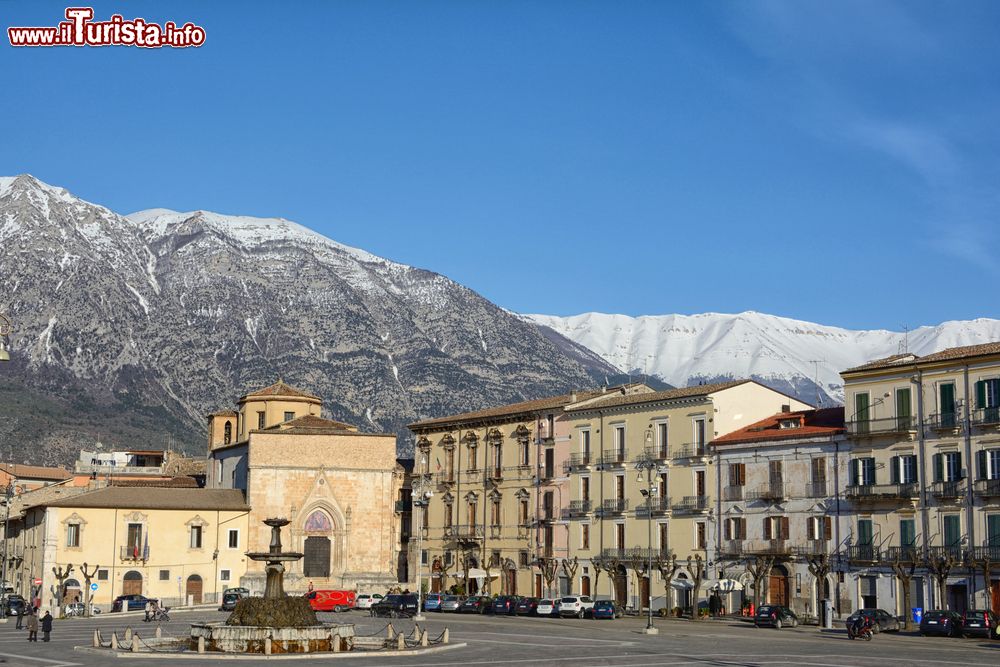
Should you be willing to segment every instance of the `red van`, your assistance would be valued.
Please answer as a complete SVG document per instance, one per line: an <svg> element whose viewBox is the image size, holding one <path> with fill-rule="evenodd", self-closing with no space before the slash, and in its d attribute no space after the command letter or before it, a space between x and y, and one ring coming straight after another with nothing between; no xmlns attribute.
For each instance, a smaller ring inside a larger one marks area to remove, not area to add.
<svg viewBox="0 0 1000 667"><path fill-rule="evenodd" d="M315 611L329 611L340 612L347 611L354 608L356 595L355 591L342 590L315 590L306 594L306 598L309 600L310 607Z"/></svg>

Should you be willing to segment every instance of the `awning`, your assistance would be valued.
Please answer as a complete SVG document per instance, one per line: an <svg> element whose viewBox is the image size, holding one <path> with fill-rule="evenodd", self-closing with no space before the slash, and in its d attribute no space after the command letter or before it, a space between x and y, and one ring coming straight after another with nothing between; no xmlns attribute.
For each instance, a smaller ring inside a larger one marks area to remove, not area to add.
<svg viewBox="0 0 1000 667"><path fill-rule="evenodd" d="M471 568L469 571L469 577L472 579L485 579L488 575L490 579L495 579L499 578L499 573L489 573L489 576L486 571L478 568ZM463 572L457 572L454 576L459 579L464 579L465 573Z"/></svg>
<svg viewBox="0 0 1000 667"><path fill-rule="evenodd" d="M744 585L739 581L731 579L722 579L711 584L708 588L709 591L717 591L721 593L728 593L736 591L741 591L744 589Z"/></svg>
<svg viewBox="0 0 1000 667"><path fill-rule="evenodd" d="M672 587L677 590L690 590L694 588L694 584L690 580L684 579L674 579L671 583Z"/></svg>

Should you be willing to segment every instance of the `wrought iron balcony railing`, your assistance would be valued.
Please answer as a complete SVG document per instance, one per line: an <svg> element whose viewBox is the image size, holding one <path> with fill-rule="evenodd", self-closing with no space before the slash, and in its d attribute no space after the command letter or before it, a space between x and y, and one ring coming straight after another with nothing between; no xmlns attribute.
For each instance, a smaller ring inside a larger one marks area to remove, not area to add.
<svg viewBox="0 0 1000 667"><path fill-rule="evenodd" d="M931 487L931 492L933 496L939 500L956 500L965 496L965 485L964 480L956 480L954 481L948 481L934 482Z"/></svg>
<svg viewBox="0 0 1000 667"><path fill-rule="evenodd" d="M606 515L611 514L619 514L628 511L629 502L628 499L606 499L602 501L601 512Z"/></svg>
<svg viewBox="0 0 1000 667"><path fill-rule="evenodd" d="M826 498L829 494L829 483L826 480L809 482L806 485L806 495L810 498Z"/></svg>
<svg viewBox="0 0 1000 667"><path fill-rule="evenodd" d="M148 546L145 550L142 546L136 545L122 545L120 548L120 560L133 561L148 560L149 554Z"/></svg>
<svg viewBox="0 0 1000 667"><path fill-rule="evenodd" d="M919 496L919 486L915 483L903 483L899 484L865 484L847 486L846 497L857 502L904 501L913 500Z"/></svg>
<svg viewBox="0 0 1000 667"><path fill-rule="evenodd" d="M592 454L589 452L584 452L582 453L578 452L576 453L571 453L568 460L568 466L572 469L590 467L594 463Z"/></svg>
<svg viewBox="0 0 1000 667"><path fill-rule="evenodd" d="M978 426L985 426L1000 425L1000 406L981 408L973 411L972 418L972 423Z"/></svg>
<svg viewBox="0 0 1000 667"><path fill-rule="evenodd" d="M984 497L1000 497L1000 479L979 479L974 484L973 491L977 496Z"/></svg>
<svg viewBox="0 0 1000 667"><path fill-rule="evenodd" d="M465 524L450 526L450 533L448 533L449 527L446 527L446 534L458 540L481 540L484 535L484 526L476 524L471 525Z"/></svg>
<svg viewBox="0 0 1000 667"><path fill-rule="evenodd" d="M623 562L641 560L645 561L652 557L654 561L658 558L667 558L674 552L668 547L650 549L643 547L633 547L631 548L607 548L600 551L599 558L605 561L611 561L615 560Z"/></svg>
<svg viewBox="0 0 1000 667"><path fill-rule="evenodd" d="M645 518L647 515L647 510L651 510L654 515L670 511L672 506L670 497L656 496L650 501L643 499L635 508L636 516Z"/></svg>
<svg viewBox="0 0 1000 667"><path fill-rule="evenodd" d="M952 430L960 428L962 424L961 416L955 412L933 414L926 418L925 422L931 429L940 430Z"/></svg>
<svg viewBox="0 0 1000 667"><path fill-rule="evenodd" d="M762 555L787 555L791 554L791 546L786 539L768 539L764 540L748 540L744 543L743 552L747 554Z"/></svg>
<svg viewBox="0 0 1000 667"><path fill-rule="evenodd" d="M830 541L823 539L811 539L802 544L792 545L792 552L797 555L804 556L814 556L818 555L829 554L831 550L830 545Z"/></svg>
<svg viewBox="0 0 1000 667"><path fill-rule="evenodd" d="M948 559L952 561L956 564L963 564L966 560L966 549L960 545L952 545L950 546L936 546L928 547L927 552L928 559L933 560Z"/></svg>
<svg viewBox="0 0 1000 667"><path fill-rule="evenodd" d="M674 513L692 513L706 511L709 509L708 496L684 496L672 505L672 509Z"/></svg>
<svg viewBox="0 0 1000 667"><path fill-rule="evenodd" d="M973 560L980 563L985 562L1000 564L1000 544L996 544L994 545L987 545L973 548L971 556Z"/></svg>
<svg viewBox="0 0 1000 667"><path fill-rule="evenodd" d="M627 450L614 448L615 449L608 449L603 451L602 464L605 466L623 466L628 460Z"/></svg>
<svg viewBox="0 0 1000 667"><path fill-rule="evenodd" d="M739 501L744 499L744 486L740 485L731 485L723 487L723 499L726 501Z"/></svg>
<svg viewBox="0 0 1000 667"><path fill-rule="evenodd" d="M890 563L898 562L910 564L923 562L923 556L922 549L914 545L907 546L892 546L887 548L884 554L884 560Z"/></svg>
<svg viewBox="0 0 1000 667"><path fill-rule="evenodd" d="M654 447L647 447L644 451L644 455L646 459L656 461L664 461L669 460L670 457L669 448L665 445Z"/></svg>
<svg viewBox="0 0 1000 667"><path fill-rule="evenodd" d="M862 562L866 563L879 561L881 555L877 546L873 545L855 545L847 547L847 556L849 561L854 562Z"/></svg>
<svg viewBox="0 0 1000 667"><path fill-rule="evenodd" d="M753 500L776 501L787 498L786 487L781 481L773 481L749 491L746 495L748 500Z"/></svg>
<svg viewBox="0 0 1000 667"><path fill-rule="evenodd" d="M593 504L591 500L571 500L569 507L569 516L581 516L589 514L593 512Z"/></svg>
<svg viewBox="0 0 1000 667"><path fill-rule="evenodd" d="M689 443L675 449L674 449L672 458L675 460L679 460L695 458L702 458L706 456L706 447L704 443Z"/></svg>
<svg viewBox="0 0 1000 667"><path fill-rule="evenodd" d="M911 416L897 417L877 419L862 419L846 422L847 431L849 435L856 436L885 435L909 433L917 429L917 419Z"/></svg>

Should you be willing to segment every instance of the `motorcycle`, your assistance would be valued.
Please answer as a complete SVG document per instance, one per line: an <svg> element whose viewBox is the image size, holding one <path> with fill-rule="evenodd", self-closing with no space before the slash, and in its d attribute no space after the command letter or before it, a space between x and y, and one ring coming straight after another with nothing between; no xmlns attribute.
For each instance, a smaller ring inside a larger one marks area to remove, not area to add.
<svg viewBox="0 0 1000 667"><path fill-rule="evenodd" d="M863 639L870 642L874 635L873 627L874 623L872 618L862 615L852 623L848 625L848 638L852 640L858 638Z"/></svg>

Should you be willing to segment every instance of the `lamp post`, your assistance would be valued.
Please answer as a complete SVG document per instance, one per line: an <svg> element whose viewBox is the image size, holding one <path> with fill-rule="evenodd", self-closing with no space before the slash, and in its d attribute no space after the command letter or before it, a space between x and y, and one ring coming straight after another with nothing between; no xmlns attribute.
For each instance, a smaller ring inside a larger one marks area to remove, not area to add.
<svg viewBox="0 0 1000 667"><path fill-rule="evenodd" d="M416 622L425 620L423 613L422 574L422 541L423 525L430 499L434 494L427 489L425 479L422 474L411 489L415 494L411 502L414 507L420 508L422 512L417 527L418 538L417 543L417 592L418 602L416 614L412 617Z"/></svg>
<svg viewBox="0 0 1000 667"><path fill-rule="evenodd" d="M653 626L652 613L652 564L653 560L652 553L652 507L653 499L658 492L653 478L653 473L657 468L657 463L651 452L653 437L653 432L651 428L645 432L646 448L644 455L636 461L634 467L638 471L637 482L642 482L643 470L646 474L647 488L639 490L646 499L647 521L647 537L648 541L647 556L647 625L642 634L653 635L658 634L658 629Z"/></svg>
<svg viewBox="0 0 1000 667"><path fill-rule="evenodd" d="M0 579L2 579L3 593L3 604L0 604L0 618L5 618L7 615L7 610L8 606L7 601L8 596L7 589L7 566L8 560L7 556L9 513L9 507L14 494L13 480L6 487L4 491L4 523L2 553L2 566L0 566Z"/></svg>
<svg viewBox="0 0 1000 667"><path fill-rule="evenodd" d="M8 339L12 329L12 323L8 316L7 316L0 312L0 361L10 361L9 343Z"/></svg>

